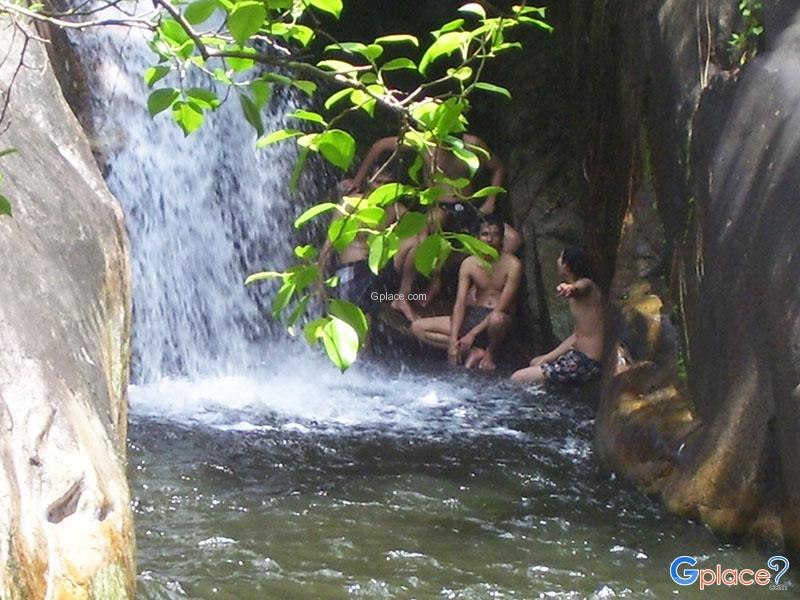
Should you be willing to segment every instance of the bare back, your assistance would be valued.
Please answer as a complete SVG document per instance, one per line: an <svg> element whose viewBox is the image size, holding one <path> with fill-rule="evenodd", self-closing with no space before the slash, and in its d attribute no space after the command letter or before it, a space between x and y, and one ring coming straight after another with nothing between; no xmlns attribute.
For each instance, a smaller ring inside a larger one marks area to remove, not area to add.
<svg viewBox="0 0 800 600"><path fill-rule="evenodd" d="M587 290L582 294L570 297L569 304L571 313L575 323L574 328L575 341L574 348L595 360L600 360L602 356L604 324L603 301L602 292L594 282L588 279L583 279L591 284Z"/></svg>

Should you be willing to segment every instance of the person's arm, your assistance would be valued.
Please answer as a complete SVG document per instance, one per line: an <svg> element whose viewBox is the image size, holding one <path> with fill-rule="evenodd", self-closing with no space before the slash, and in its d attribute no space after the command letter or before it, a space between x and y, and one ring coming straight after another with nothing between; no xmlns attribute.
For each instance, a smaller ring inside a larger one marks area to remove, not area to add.
<svg viewBox="0 0 800 600"><path fill-rule="evenodd" d="M502 187L505 179L506 170L503 161L494 153L490 149L486 143L479 137L472 135L465 135L464 140L467 144L476 146L485 152L478 151L477 154L480 161L481 167L489 169L491 172L490 186ZM489 195L479 209L483 214L491 214L495 211L497 198L497 194Z"/></svg>
<svg viewBox="0 0 800 600"><path fill-rule="evenodd" d="M518 259L511 262L500 298L497 304L487 316L478 324L466 334L473 340L485 330L488 326L492 313L496 312L507 314L514 300L520 284L522 270L521 263Z"/></svg>
<svg viewBox="0 0 800 600"><path fill-rule="evenodd" d="M575 341L575 334L573 333L565 339L554 349L548 353L534 358L531 362L531 366L535 366L542 363L551 361L570 350L573 346Z"/></svg>
<svg viewBox="0 0 800 600"><path fill-rule="evenodd" d="M463 261L459 270L458 286L457 291L456 298L451 317L451 324L450 337L448 351L448 362L453 365L458 364L460 354L459 343L459 333L464 322L466 310L466 302L471 283L469 272L470 257Z"/></svg>
<svg viewBox="0 0 800 600"><path fill-rule="evenodd" d="M361 188L371 168L382 154L388 151L394 151L397 146L398 141L396 136L392 136L380 139L373 144L361 164L355 176L351 179L344 180L341 184L342 191L345 193L351 193Z"/></svg>
<svg viewBox="0 0 800 600"><path fill-rule="evenodd" d="M562 283L557 286L556 291L558 295L565 297L577 297L584 296L590 293L594 282L587 278L583 278L571 283Z"/></svg>

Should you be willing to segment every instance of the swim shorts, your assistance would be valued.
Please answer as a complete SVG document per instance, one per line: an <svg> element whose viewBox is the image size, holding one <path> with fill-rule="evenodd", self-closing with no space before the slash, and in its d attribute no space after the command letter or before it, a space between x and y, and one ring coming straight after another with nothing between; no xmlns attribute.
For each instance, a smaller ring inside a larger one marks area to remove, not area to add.
<svg viewBox="0 0 800 600"><path fill-rule="evenodd" d="M573 348L549 362L542 363L541 369L549 381L567 384L584 384L599 378L601 371L601 363L589 357L585 354Z"/></svg>
<svg viewBox="0 0 800 600"><path fill-rule="evenodd" d="M468 306L465 315L464 321L459 332L459 336L462 337L468 333L476 326L482 322L493 310L492 308L480 306ZM477 336L475 343L480 346L486 346L487 342L486 329Z"/></svg>

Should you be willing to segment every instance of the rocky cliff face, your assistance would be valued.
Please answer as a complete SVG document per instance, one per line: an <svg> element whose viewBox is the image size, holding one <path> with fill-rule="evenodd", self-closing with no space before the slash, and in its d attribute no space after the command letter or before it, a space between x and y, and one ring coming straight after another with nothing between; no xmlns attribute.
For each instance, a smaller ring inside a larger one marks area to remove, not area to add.
<svg viewBox="0 0 800 600"><path fill-rule="evenodd" d="M133 524L124 472L131 296L127 241L120 208L105 186L78 124L63 99L41 46L31 41L22 67L15 73L23 47L22 33L6 26L0 32L0 46L5 57L0 73L3 90L14 80L1 143L18 151L0 161L3 174L2 192L12 200L14 217L0 217L0 452L0 596L4 598L124 598L133 596Z"/></svg>
<svg viewBox="0 0 800 600"><path fill-rule="evenodd" d="M617 15L619 27L646 30L642 65L622 61L619 68L631 78L640 73L645 140L641 147L641 163L616 166L642 182L629 194L611 295L620 305L609 337L605 386L597 423L597 450L604 465L661 494L671 511L701 519L717 531L737 537L754 534L785 541L796 550L800 544L800 453L795 444L800 428L797 400L800 381L800 296L798 292L797 237L800 215L794 195L800 180L800 138L794 125L800 117L800 20L796 3L764 2L765 31L758 56L741 67L726 42L741 24L736 2L709 3L687 0L644 3L639 15ZM647 188L653 188L664 236L655 245L663 269L637 269L638 252L652 228L645 225Z"/></svg>

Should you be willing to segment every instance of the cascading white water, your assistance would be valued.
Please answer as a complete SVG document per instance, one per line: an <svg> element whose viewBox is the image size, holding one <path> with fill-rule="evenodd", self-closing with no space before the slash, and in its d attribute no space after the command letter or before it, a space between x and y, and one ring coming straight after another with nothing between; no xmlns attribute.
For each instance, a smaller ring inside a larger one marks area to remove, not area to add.
<svg viewBox="0 0 800 600"><path fill-rule="evenodd" d="M269 428L275 423L322 428L344 426L413 429L451 429L453 433L497 428L494 422L471 419L470 389L461 382L387 372L376 374L376 366L351 369L344 378L322 357L310 355L302 343L290 345L268 316L266 290L250 290L242 285L247 274L267 268L280 268L292 262L292 221L307 204L320 199L312 181L304 187L312 192L290 196L287 186L296 155L291 143L255 150L255 131L244 121L236 98L231 98L195 133L186 138L166 113L151 119L146 109L147 90L141 74L155 61L141 33L106 30L74 37L83 64L92 67L91 84L96 104L91 110L96 147L104 164L107 182L125 209L134 263L134 365L130 398L134 415L230 429ZM273 114L264 117L267 130L283 127L283 116L296 106L298 98L287 94L283 99L273 99Z"/></svg>
<svg viewBox="0 0 800 600"><path fill-rule="evenodd" d="M269 321L265 316L263 293L243 287L247 274L269 267L283 267L291 261L290 222L300 212L303 198L290 197L286 187L296 154L291 143L255 150L255 132L244 120L235 94L195 133L185 138L166 111L152 119L145 108L148 91L141 74L156 61L140 31L107 30L74 36L83 63L92 67L91 83L97 104L92 111L95 146L105 162L107 184L124 206L132 248L134 271L134 383L148 383L166 376L198 377L241 373L263 361L265 340L269 338ZM290 93L273 99L273 113L264 116L267 131L284 126L283 117L297 101Z"/></svg>

